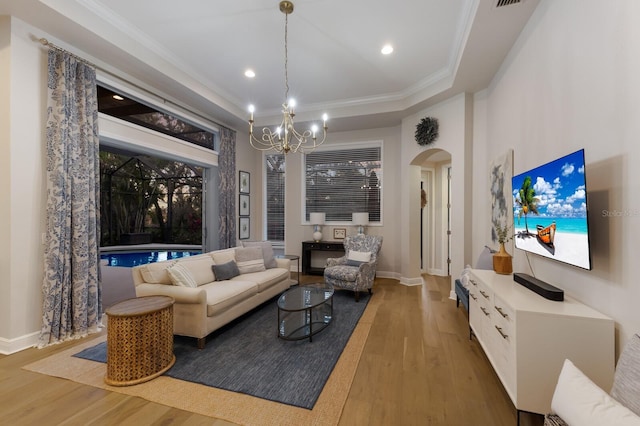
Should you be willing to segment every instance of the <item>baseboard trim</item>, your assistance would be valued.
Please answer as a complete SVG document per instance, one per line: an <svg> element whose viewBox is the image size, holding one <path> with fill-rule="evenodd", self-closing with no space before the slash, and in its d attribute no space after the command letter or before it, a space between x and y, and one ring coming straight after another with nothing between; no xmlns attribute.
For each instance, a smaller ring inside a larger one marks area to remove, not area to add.
<svg viewBox="0 0 640 426"><path fill-rule="evenodd" d="M411 278L405 277L401 277L399 281L401 285L410 286L420 286L424 284L424 279L421 277Z"/></svg>
<svg viewBox="0 0 640 426"><path fill-rule="evenodd" d="M37 343L40 332L38 331L32 333L15 338L11 339L0 338L0 354L6 355L10 355L35 346Z"/></svg>
<svg viewBox="0 0 640 426"><path fill-rule="evenodd" d="M400 274L395 272L389 271L376 271L376 277L392 279L400 280Z"/></svg>

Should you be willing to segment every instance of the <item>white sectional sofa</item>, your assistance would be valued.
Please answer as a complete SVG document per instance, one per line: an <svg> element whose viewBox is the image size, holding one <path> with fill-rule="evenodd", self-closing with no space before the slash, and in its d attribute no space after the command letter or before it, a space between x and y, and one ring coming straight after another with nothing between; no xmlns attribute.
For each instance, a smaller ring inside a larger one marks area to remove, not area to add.
<svg viewBox="0 0 640 426"><path fill-rule="evenodd" d="M290 275L290 260L275 258L269 242L245 242L242 247L220 250L180 259L159 262L133 267L132 272L137 297L156 295L166 295L175 299L174 310L174 334L197 338L198 348L203 348L208 335L212 332L289 288L291 284Z"/></svg>

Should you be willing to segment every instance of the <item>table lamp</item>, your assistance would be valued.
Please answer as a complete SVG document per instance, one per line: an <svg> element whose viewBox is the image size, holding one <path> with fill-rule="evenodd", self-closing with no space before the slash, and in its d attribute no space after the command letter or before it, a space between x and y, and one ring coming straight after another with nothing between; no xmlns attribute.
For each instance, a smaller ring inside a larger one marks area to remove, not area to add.
<svg viewBox="0 0 640 426"><path fill-rule="evenodd" d="M313 237L314 241L319 242L322 238L321 227L325 222L325 213L321 212L311 212L309 221L314 227Z"/></svg>
<svg viewBox="0 0 640 426"><path fill-rule="evenodd" d="M369 213L367 212L358 212L356 213L352 213L352 220L353 224L358 226L358 234L364 234L364 228L369 222Z"/></svg>

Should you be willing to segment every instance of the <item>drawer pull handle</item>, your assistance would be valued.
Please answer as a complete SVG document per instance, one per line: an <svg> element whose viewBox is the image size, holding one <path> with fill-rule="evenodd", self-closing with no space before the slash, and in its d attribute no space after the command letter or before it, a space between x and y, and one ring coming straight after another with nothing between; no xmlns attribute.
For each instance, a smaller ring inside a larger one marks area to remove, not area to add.
<svg viewBox="0 0 640 426"><path fill-rule="evenodd" d="M500 313L503 318L507 318L508 316L508 314L504 313L500 307L496 306L493 307Z"/></svg>
<svg viewBox="0 0 640 426"><path fill-rule="evenodd" d="M480 292L484 298L485 297L487 300L489 297L489 295L484 292L485 291L480 290Z"/></svg>
<svg viewBox="0 0 640 426"><path fill-rule="evenodd" d="M488 316L491 314L483 307L480 307L480 308L485 315Z"/></svg>
<svg viewBox="0 0 640 426"><path fill-rule="evenodd" d="M469 281L475 286L477 286L477 283L472 279Z"/></svg>
<svg viewBox="0 0 640 426"><path fill-rule="evenodd" d="M507 339L508 337L508 335L507 335L502 332L502 328L497 326L494 326L502 337L503 339Z"/></svg>
<svg viewBox="0 0 640 426"><path fill-rule="evenodd" d="M469 294L472 299L476 301L477 301L477 297L472 293Z"/></svg>

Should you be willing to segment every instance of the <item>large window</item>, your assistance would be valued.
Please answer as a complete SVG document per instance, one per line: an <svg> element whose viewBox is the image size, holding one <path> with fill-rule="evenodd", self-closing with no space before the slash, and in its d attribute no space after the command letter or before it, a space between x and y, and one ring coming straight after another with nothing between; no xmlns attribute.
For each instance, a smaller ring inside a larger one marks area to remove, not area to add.
<svg viewBox="0 0 640 426"><path fill-rule="evenodd" d="M282 154L270 154L265 156L266 166L266 233L267 240L274 242L284 242L285 233L284 218L285 194L285 156Z"/></svg>
<svg viewBox="0 0 640 426"><path fill-rule="evenodd" d="M203 168L138 154L128 153L108 147L101 147L100 153L101 189L101 246L109 246L123 244L161 243L173 243L197 245L202 244L202 204Z"/></svg>
<svg viewBox="0 0 640 426"><path fill-rule="evenodd" d="M327 222L351 222L353 212L369 212L369 222L377 223L381 222L382 161L381 153L382 147L380 142L365 145L351 146L329 150L317 150L305 156L306 183L305 220L309 220L309 213L314 212L325 212Z"/></svg>

